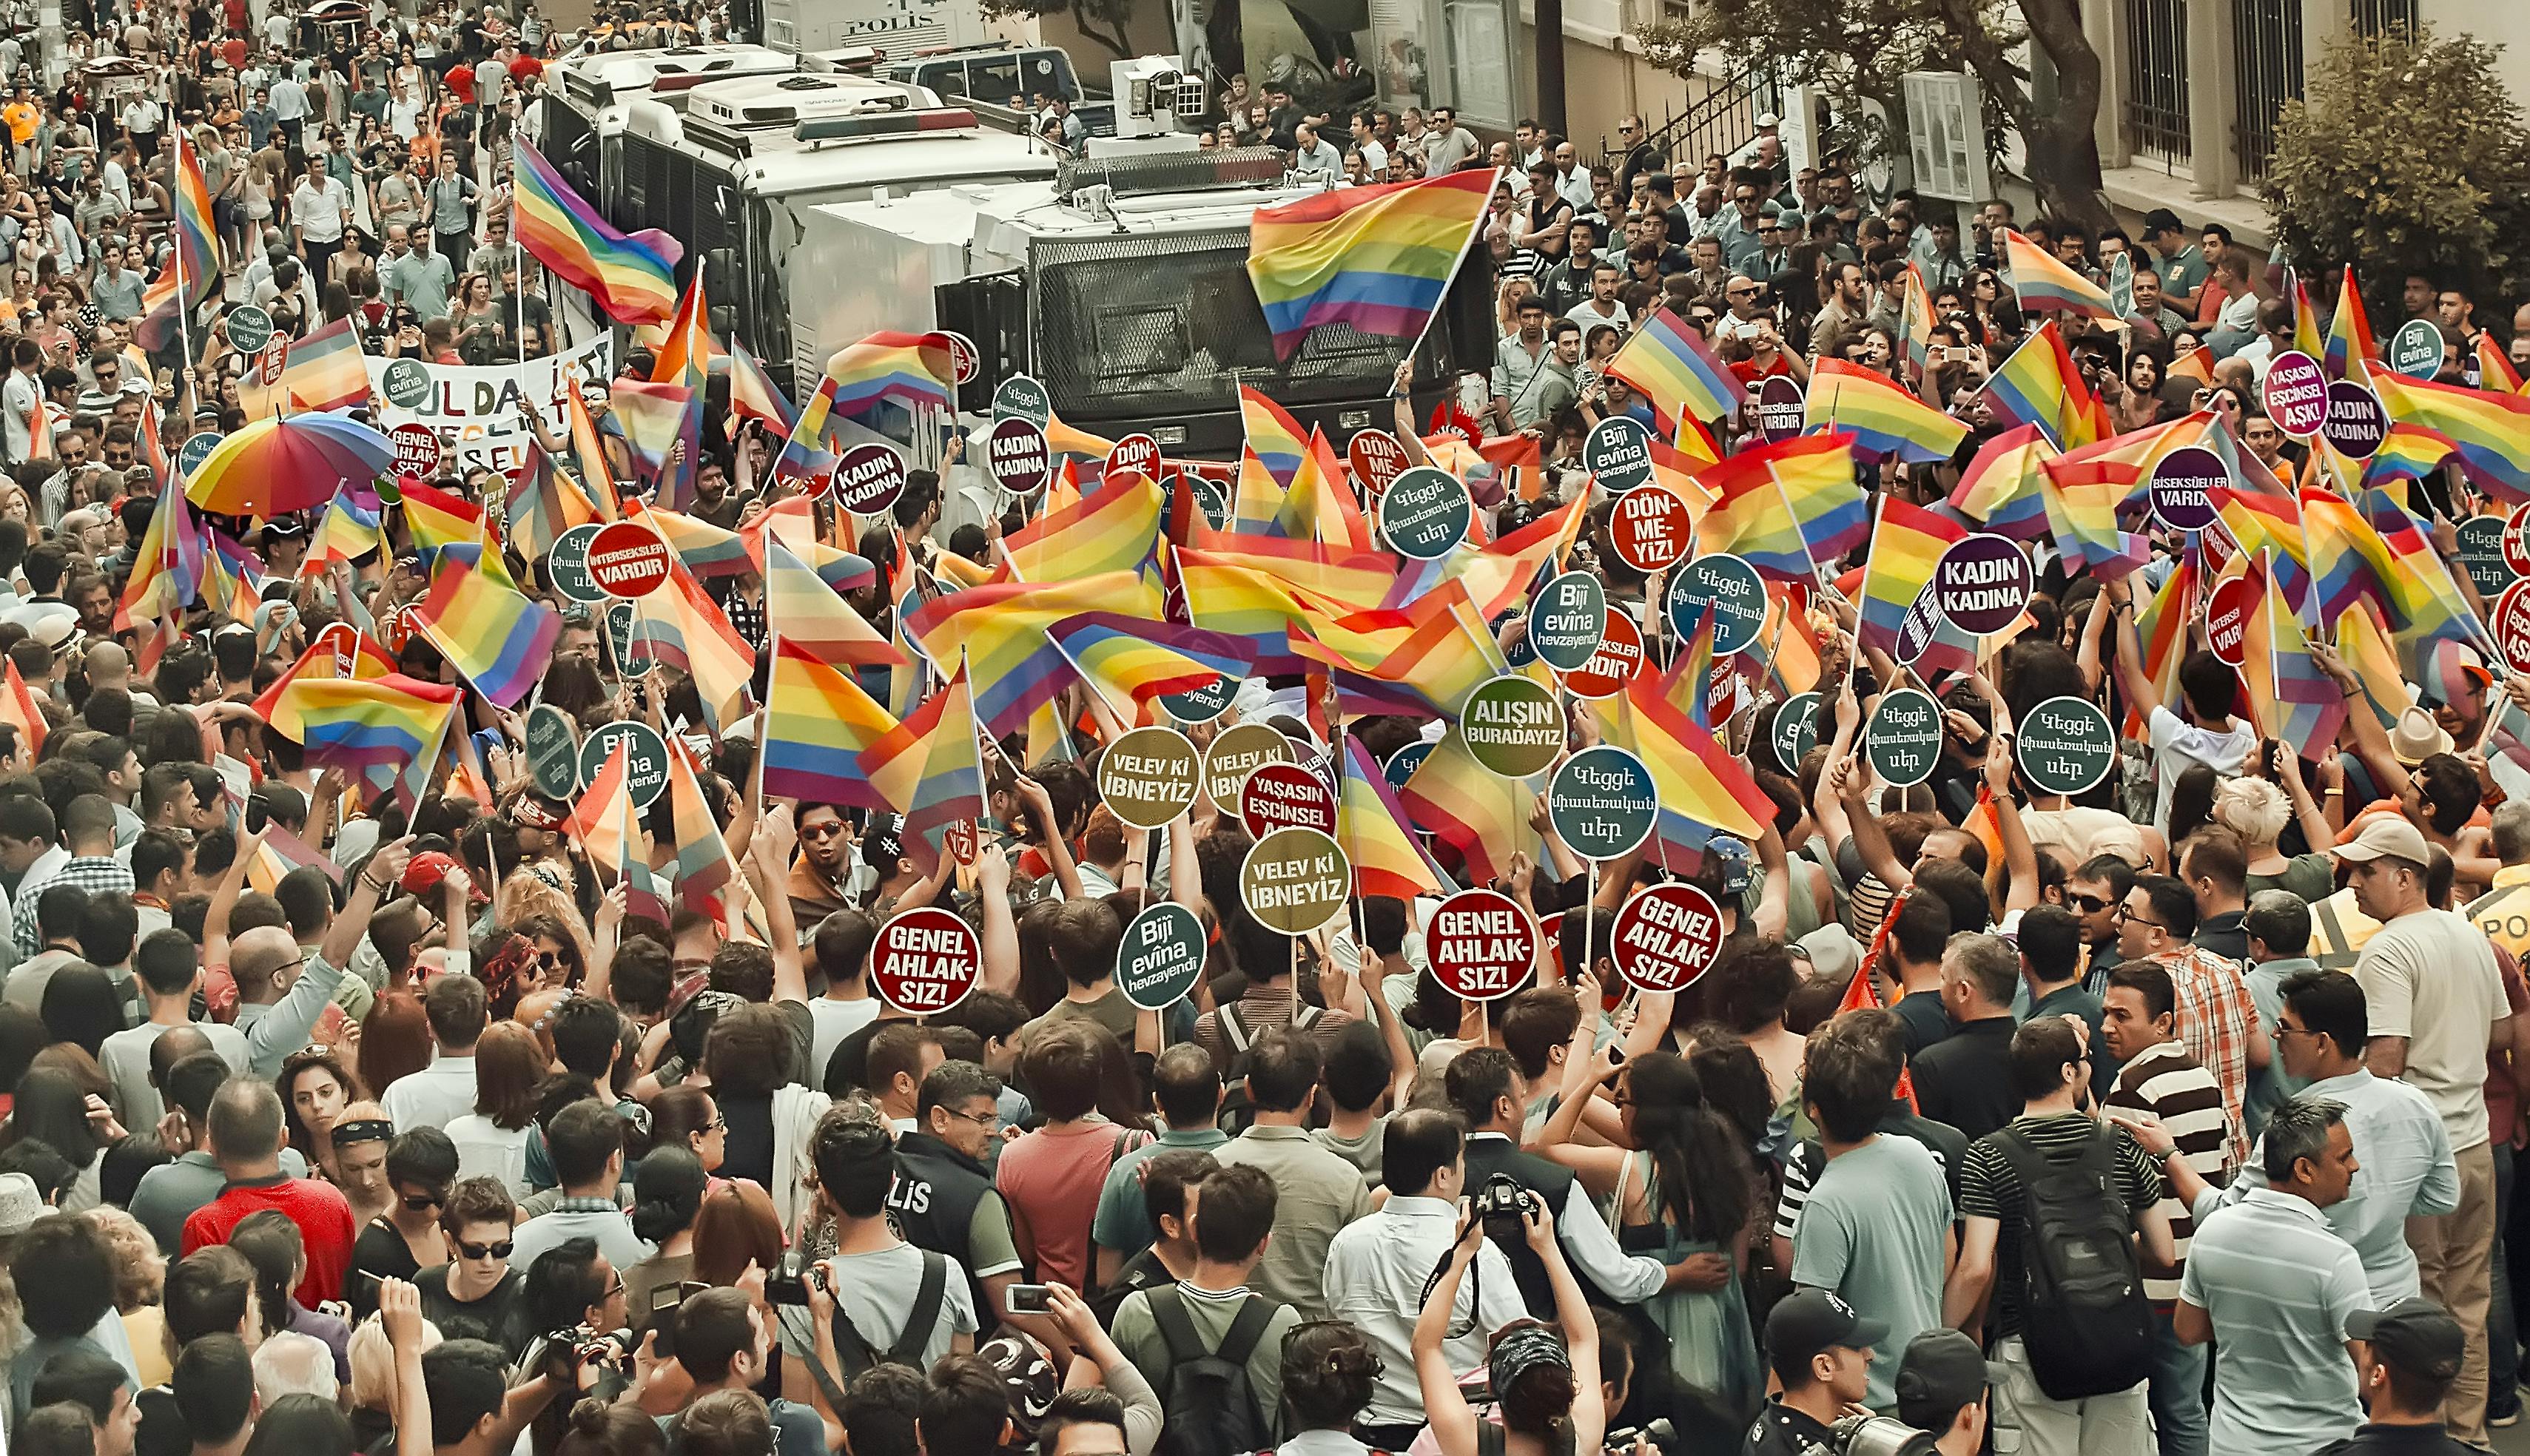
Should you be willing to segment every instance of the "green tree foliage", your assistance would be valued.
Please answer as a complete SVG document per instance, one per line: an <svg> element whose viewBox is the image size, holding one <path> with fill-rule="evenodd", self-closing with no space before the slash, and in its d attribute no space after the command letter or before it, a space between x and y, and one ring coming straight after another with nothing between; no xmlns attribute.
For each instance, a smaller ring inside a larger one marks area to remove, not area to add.
<svg viewBox="0 0 2530 1456"><path fill-rule="evenodd" d="M2520 297L2530 290L2530 140L2522 113L2496 71L2496 48L2470 39L2395 31L2333 44L2305 85L2306 99L2285 102L2262 196L2277 215L2286 253L2306 277L2328 278L2350 262L2375 306L2392 306L2406 273L2420 269L2485 296Z"/></svg>

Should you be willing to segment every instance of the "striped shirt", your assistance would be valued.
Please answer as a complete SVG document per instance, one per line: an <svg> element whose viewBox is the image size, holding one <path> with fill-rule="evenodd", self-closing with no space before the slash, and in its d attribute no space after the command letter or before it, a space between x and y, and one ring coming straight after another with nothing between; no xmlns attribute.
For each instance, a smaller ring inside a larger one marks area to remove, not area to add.
<svg viewBox="0 0 2530 1456"><path fill-rule="evenodd" d="M2196 1173L2220 1189L2231 1176L2227 1123L2218 1083L2172 1040L2144 1049L2122 1066L2104 1104L2111 1109L2149 1111L2172 1134L2178 1153ZM2164 1272L2146 1261L2145 1287L2148 1296L2165 1314L2177 1298L2179 1282L2194 1226L2188 1208L2167 1187L2159 1205L2170 1217L2176 1261Z"/></svg>
<svg viewBox="0 0 2530 1456"><path fill-rule="evenodd" d="M2237 963L2200 947L2192 946L2153 957L2170 975L2174 989L2177 1038L2192 1060L2214 1076L2220 1088L2228 1128L2228 1154L2235 1162L2246 1157L2248 1146L2245 1124L2249 1039L2258 1023L2256 1005Z"/></svg>
<svg viewBox="0 0 2530 1456"><path fill-rule="evenodd" d="M1958 1209L1963 1217L1993 1217L1998 1223L1990 1328L1997 1340L2021 1332L2025 1272L2022 1245L2026 1232L2026 1193L2014 1166L2000 1145L2001 1131L1977 1139L1968 1149L1961 1174ZM2125 1130L2104 1126L2086 1114L2077 1112L2018 1117L2005 1128L2028 1142L2039 1157L2059 1166L2072 1161L2094 1137L2110 1136L2118 1193L2131 1219L2158 1204L2166 1194L2165 1179Z"/></svg>
<svg viewBox="0 0 2530 1456"><path fill-rule="evenodd" d="M2356 1252L2329 1228L2320 1210L2298 1195L2258 1187L2236 1205L2214 1213L2200 1223L2182 1280L2181 1299L2207 1312L2223 1358L2217 1361L2208 1446L2228 1456L2300 1456L2350 1433L2362 1420L2353 1366L2345 1347L2345 1321L2352 1313L2374 1307Z"/></svg>

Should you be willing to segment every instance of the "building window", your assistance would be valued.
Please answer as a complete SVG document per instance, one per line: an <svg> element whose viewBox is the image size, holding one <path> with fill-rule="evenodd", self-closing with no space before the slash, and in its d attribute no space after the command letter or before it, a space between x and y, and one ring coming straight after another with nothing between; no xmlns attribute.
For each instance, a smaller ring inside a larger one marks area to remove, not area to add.
<svg viewBox="0 0 2530 1456"><path fill-rule="evenodd" d="M2234 27L2235 109L2232 146L2242 179L2252 183L2264 178L2272 155L2277 118L2283 102L2303 95L2303 0L2232 0Z"/></svg>
<svg viewBox="0 0 2530 1456"><path fill-rule="evenodd" d="M1510 63L1506 0L1444 0L1451 77L1448 101L1455 105L1462 123L1509 130L1515 110Z"/></svg>
<svg viewBox="0 0 2530 1456"><path fill-rule="evenodd" d="M2126 37L2126 91L2123 126L2126 147L2138 163L2172 170L2191 157L2185 0L2123 0Z"/></svg>
<svg viewBox="0 0 2530 1456"><path fill-rule="evenodd" d="M2411 33L2418 27L2420 20L2418 0L2352 0L2352 24L2356 33L2368 37L2375 37L2393 30L2404 30Z"/></svg>

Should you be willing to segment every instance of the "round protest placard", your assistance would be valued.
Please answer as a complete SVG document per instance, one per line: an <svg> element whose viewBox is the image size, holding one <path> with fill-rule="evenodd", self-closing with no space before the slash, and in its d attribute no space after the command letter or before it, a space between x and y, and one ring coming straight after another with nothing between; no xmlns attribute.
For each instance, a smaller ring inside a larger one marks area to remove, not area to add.
<svg viewBox="0 0 2530 1456"><path fill-rule="evenodd" d="M2511 520L2500 516L2476 515L2460 521L2456 528L2456 559L2483 595L2495 594L2522 575L2530 573L2517 565L2524 560L2515 544L2521 536L2518 523L2528 507L2516 510Z"/></svg>
<svg viewBox="0 0 2530 1456"><path fill-rule="evenodd" d="M1866 746L1869 763L1891 786L1904 787L1925 782L1938 764L1944 732L1938 704L1931 695L1917 688L1903 688L1885 694L1866 726Z"/></svg>
<svg viewBox="0 0 2530 1456"><path fill-rule="evenodd" d="M524 719L526 758L537 791L555 799L570 800L576 798L582 787L578 773L578 744L571 717L552 704L539 704L529 710Z"/></svg>
<svg viewBox="0 0 2530 1456"><path fill-rule="evenodd" d="M2260 388L2262 402L2268 414L2288 437L2306 440L2319 433L2329 416L2328 380L2319 362L2305 352L2288 351L2274 356Z"/></svg>
<svg viewBox="0 0 2530 1456"><path fill-rule="evenodd" d="M965 921L950 911L932 906L921 906L899 913L880 927L869 953L870 988L891 1007L917 1016L944 1012L956 1006L976 987L983 961L979 938Z"/></svg>
<svg viewBox="0 0 2530 1456"><path fill-rule="evenodd" d="M637 617L632 603L625 601L611 601L602 610L607 638L613 662L623 672L632 671L632 642Z"/></svg>
<svg viewBox="0 0 2530 1456"><path fill-rule="evenodd" d="M1238 683L1224 676L1209 685L1180 693L1162 695L1157 699L1163 711L1178 723L1192 726L1210 723L1225 713L1235 699Z"/></svg>
<svg viewBox="0 0 2530 1456"><path fill-rule="evenodd" d="M1560 673L1578 669L1593 656L1602 638L1608 610L1604 589L1595 574L1574 569L1554 577L1531 600L1526 636L1540 659Z"/></svg>
<svg viewBox="0 0 2530 1456"><path fill-rule="evenodd" d="M2409 319L2392 335L2385 351L2385 360L2392 371L2411 379L2432 380L2438 373L2445 359L2445 347L2440 328L2431 319Z"/></svg>
<svg viewBox="0 0 2530 1456"><path fill-rule="evenodd" d="M2116 766L2119 736L2105 711L2086 699L2062 695L2037 704L2025 714L2013 743L2021 773L2042 792L2062 794L2084 793L2102 782Z"/></svg>
<svg viewBox="0 0 2530 1456"><path fill-rule="evenodd" d="M2530 502L2524 502L2502 518L2502 527L2499 539L2501 561L2513 576L2530 576ZM2471 522L2485 517L2472 517L2470 522L2462 522L2459 528L2462 546L2465 552Z"/></svg>
<svg viewBox="0 0 2530 1456"><path fill-rule="evenodd" d="M1635 893L1621 907L1612 929L1610 953L1621 975L1641 991L1659 993L1677 992L1689 986L1714 965L1725 937L1721 910L1708 892L1693 884L1675 882L1649 887Z"/></svg>
<svg viewBox="0 0 2530 1456"><path fill-rule="evenodd" d="M1601 642L1588 661L1579 668L1561 675L1566 688L1577 697L1600 701L1621 694L1643 671L1646 660L1642 635L1628 610L1613 609L1606 614Z"/></svg>
<svg viewBox="0 0 2530 1456"><path fill-rule="evenodd" d="M1632 491L1617 499L1611 509L1608 527L1609 549L1626 566L1645 574L1664 569L1685 557L1691 545L1692 519L1684 501L1666 487Z"/></svg>
<svg viewBox="0 0 2530 1456"><path fill-rule="evenodd" d="M1805 397L1801 385L1788 375L1777 374L1761 382L1755 405L1757 427L1766 443L1778 443L1799 436L1806 427Z"/></svg>
<svg viewBox="0 0 2530 1456"><path fill-rule="evenodd" d="M2510 667L2516 672L2530 671L2530 582L2516 582L2502 590L2493 605L2489 626Z"/></svg>
<svg viewBox="0 0 2530 1456"><path fill-rule="evenodd" d="M1715 609L1713 655L1718 659L1744 650L1757 639L1766 616L1767 600L1762 579L1753 566L1735 555L1718 553L1695 558L1673 576L1668 613L1675 632L1681 641L1692 640L1708 605Z"/></svg>
<svg viewBox="0 0 2530 1456"><path fill-rule="evenodd" d="M1382 537L1400 554L1417 560L1434 560L1448 555L1464 540L1472 518L1472 502L1463 484L1448 471L1432 466L1415 466L1399 474L1375 507L1376 521Z"/></svg>
<svg viewBox="0 0 2530 1456"><path fill-rule="evenodd" d="M2245 628L2256 602L2256 589L2248 577L2232 577L2218 584L2207 598L2205 622L2208 648L2227 665L2238 668L2244 660Z"/></svg>
<svg viewBox="0 0 2530 1456"><path fill-rule="evenodd" d="M1137 432L1126 436L1114 443L1104 461L1103 470L1108 477L1130 469L1157 480L1160 471L1161 449L1155 439L1146 433Z"/></svg>
<svg viewBox="0 0 2530 1456"><path fill-rule="evenodd" d="M1020 496L1032 495L1043 488L1051 475L1051 456L1043 426L1022 416L1014 415L998 419L986 435L986 470L1002 489Z"/></svg>
<svg viewBox="0 0 2530 1456"><path fill-rule="evenodd" d="M189 477L211 453L224 437L215 431L203 431L188 437L179 448L176 462L180 474Z"/></svg>
<svg viewBox="0 0 2530 1456"><path fill-rule="evenodd" d="M1534 966L1541 937L1527 913L1509 896L1488 889L1471 889L1452 894L1436 908L1424 934L1431 974L1443 987L1464 1001L1492 1001L1509 996L1518 989Z"/></svg>
<svg viewBox="0 0 2530 1456"><path fill-rule="evenodd" d="M908 478L905 457L892 446L867 442L844 453L830 478L830 489L839 507L854 515L875 515L890 509L906 489Z"/></svg>
<svg viewBox="0 0 2530 1456"><path fill-rule="evenodd" d="M1162 483L1165 518L1173 518L1166 513L1173 505L1176 491L1183 490L1191 493L1196 508L1208 525L1216 530L1227 529L1230 516L1230 504L1221 484L1196 471L1174 470Z"/></svg>
<svg viewBox="0 0 2530 1456"><path fill-rule="evenodd" d="M2378 453L2386 441L2390 422L2380 397L2367 386L2350 380L2338 380L2330 384L2327 391L2327 418L2321 430L2329 442L2349 458L2365 459Z"/></svg>
<svg viewBox="0 0 2530 1456"><path fill-rule="evenodd" d="M1239 817L1251 837L1260 839L1276 829L1292 826L1309 827L1331 835L1335 829L1335 799L1327 782L1307 766L1292 763L1264 763L1249 773L1239 792Z"/></svg>
<svg viewBox="0 0 2530 1456"><path fill-rule="evenodd" d="M418 409L429 402L434 388L429 368L417 359L400 358L389 361L382 372L380 390L390 404L403 409Z"/></svg>
<svg viewBox="0 0 2530 1456"><path fill-rule="evenodd" d="M1119 946L1114 978L1118 989L1137 1008L1163 1011L1184 998L1201 975L1208 944L1203 925L1196 913L1173 901L1157 901L1146 906L1127 925Z"/></svg>
<svg viewBox="0 0 2530 1456"><path fill-rule="evenodd" d="M2219 516L2208 494L2211 489L2229 485L2229 472L2223 458L2211 450L2193 446L2172 451L2157 463L2149 481L2149 500L2152 512L2163 524L2176 530L2191 531L2202 530Z"/></svg>
<svg viewBox="0 0 2530 1456"><path fill-rule="evenodd" d="M1563 713L1552 690L1530 677L1503 674L1481 684L1466 698L1458 728L1470 754L1487 769L1506 778L1525 778L1549 767L1564 751L1566 734Z"/></svg>
<svg viewBox="0 0 2530 1456"><path fill-rule="evenodd" d="M1413 773L1434 750L1436 745L1429 741L1418 739L1402 746L1393 752L1382 766L1383 776L1393 789L1402 789L1411 778Z"/></svg>
<svg viewBox="0 0 2530 1456"><path fill-rule="evenodd" d="M1202 755L1181 730L1162 725L1132 728L1115 740L1100 760L1097 784L1100 797L1121 822L1137 830L1161 829L1194 803L1202 785Z"/></svg>
<svg viewBox="0 0 2530 1456"><path fill-rule="evenodd" d="M1373 427L1358 431L1348 445L1348 459L1354 476L1374 495L1383 494L1401 473L1410 467L1410 460L1403 445L1389 431Z"/></svg>
<svg viewBox="0 0 2530 1456"><path fill-rule="evenodd" d="M975 862L977 850L977 834L975 822L968 820L958 820L945 825L943 833L943 845L949 856L961 867L971 867Z"/></svg>
<svg viewBox="0 0 2530 1456"><path fill-rule="evenodd" d="M636 811L646 811L666 788L670 770L669 748L661 734L639 720L614 720L591 728L579 745L578 768L582 783L594 783L619 740L627 746L627 788Z"/></svg>
<svg viewBox="0 0 2530 1456"><path fill-rule="evenodd" d="M1292 826L1274 831L1253 844L1241 866L1238 883L1243 903L1261 924L1290 937L1312 932L1344 912L1351 893L1352 877L1348 857L1330 835L1316 829Z"/></svg>
<svg viewBox="0 0 2530 1456"><path fill-rule="evenodd" d="M325 650L331 653L335 677L354 678L359 650L360 632L349 623L338 620L321 629L309 643L309 651Z"/></svg>
<svg viewBox="0 0 2530 1456"><path fill-rule="evenodd" d="M1820 713L1824 702L1823 694L1812 691L1791 695L1779 706L1773 721L1770 744L1778 765L1785 775L1797 777L1801 760L1818 741Z"/></svg>
<svg viewBox="0 0 2530 1456"><path fill-rule="evenodd" d="M1928 582L1916 597L1900 620L1891 650L1892 656L1902 666L1913 667L1939 638L1942 620L1939 603L1939 586Z"/></svg>
<svg viewBox="0 0 2530 1456"><path fill-rule="evenodd" d="M1634 753L1615 745L1597 745L1578 751L1558 768L1546 792L1550 823L1568 847L1587 860L1613 860L1632 851L1649 836L1659 813L1658 791L1648 769Z"/></svg>
<svg viewBox="0 0 2530 1456"><path fill-rule="evenodd" d="M604 526L597 522L586 522L567 529L558 536L547 558L548 568L556 590L570 601L592 603L606 600L608 594L598 587L587 566L587 557L592 544Z"/></svg>
<svg viewBox="0 0 2530 1456"><path fill-rule="evenodd" d="M386 432L393 447L394 472L400 479L423 480L432 477L439 469L443 456L443 449L437 433L425 425L408 422L391 426Z"/></svg>
<svg viewBox="0 0 2530 1456"><path fill-rule="evenodd" d="M651 527L634 521L617 521L602 526L591 541L586 554L586 566L591 578L605 595L628 600L649 595L668 581L671 560L668 546Z"/></svg>
<svg viewBox="0 0 2530 1456"><path fill-rule="evenodd" d="M2034 571L2019 544L2006 537L1982 533L1968 535L1948 548L1938 562L1934 581L1938 608L1952 623L1972 636L1983 636L2003 630L2020 618L2034 586Z"/></svg>
<svg viewBox="0 0 2530 1456"><path fill-rule="evenodd" d="M1594 426L1585 438L1582 453L1582 465L1596 477L1599 485L1614 494L1627 493L1650 481L1652 473L1649 433L1639 421L1627 415L1611 415Z"/></svg>
<svg viewBox="0 0 2530 1456"><path fill-rule="evenodd" d="M953 381L960 387L971 382L979 372L979 356L975 344L965 335L956 331L941 331L949 343L953 368Z"/></svg>
<svg viewBox="0 0 2530 1456"><path fill-rule="evenodd" d="M1052 415L1049 392L1037 379L1023 373L1013 375L997 387L991 403L992 412L996 421L1011 418L1024 419L1042 429L1050 422Z"/></svg>
<svg viewBox="0 0 2530 1456"><path fill-rule="evenodd" d="M228 311L223 324L223 331L230 348L243 354L252 355L263 350L270 341L275 330L274 320L267 310L255 304L246 303L234 306Z"/></svg>
<svg viewBox="0 0 2530 1456"><path fill-rule="evenodd" d="M1239 796L1247 775L1265 763L1289 763L1294 758L1289 738L1262 723L1242 723L1224 730L1213 739L1205 758L1203 782L1216 807L1225 813L1236 814L1239 811Z"/></svg>

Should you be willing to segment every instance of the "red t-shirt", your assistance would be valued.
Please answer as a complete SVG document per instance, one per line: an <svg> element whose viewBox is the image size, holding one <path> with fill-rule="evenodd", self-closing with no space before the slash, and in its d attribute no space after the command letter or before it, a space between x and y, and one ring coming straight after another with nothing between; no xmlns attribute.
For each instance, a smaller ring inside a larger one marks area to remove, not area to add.
<svg viewBox="0 0 2530 1456"><path fill-rule="evenodd" d="M444 78L442 82L461 104L469 105L474 103L474 80L468 67L461 65L451 68Z"/></svg>
<svg viewBox="0 0 2530 1456"><path fill-rule="evenodd" d="M181 1253L186 1256L207 1245L226 1242L237 1224L251 1214L272 1208L285 1213L302 1231L308 1270L294 1294L299 1303L313 1309L321 1301L341 1298L346 1278L352 1267L356 1227L346 1197L331 1184L277 1175L272 1179L230 1185L216 1200L189 1215L183 1227Z"/></svg>
<svg viewBox="0 0 2530 1456"><path fill-rule="evenodd" d="M1091 1270L1089 1247L1090 1232L1103 1185L1116 1155L1149 1140L1147 1134L1131 1132L1107 1122L1084 1121L1060 1129L1042 1126L1006 1145L997 1159L995 1185L1010 1208L1018 1254L1034 1267L1036 1279L1082 1289Z"/></svg>

